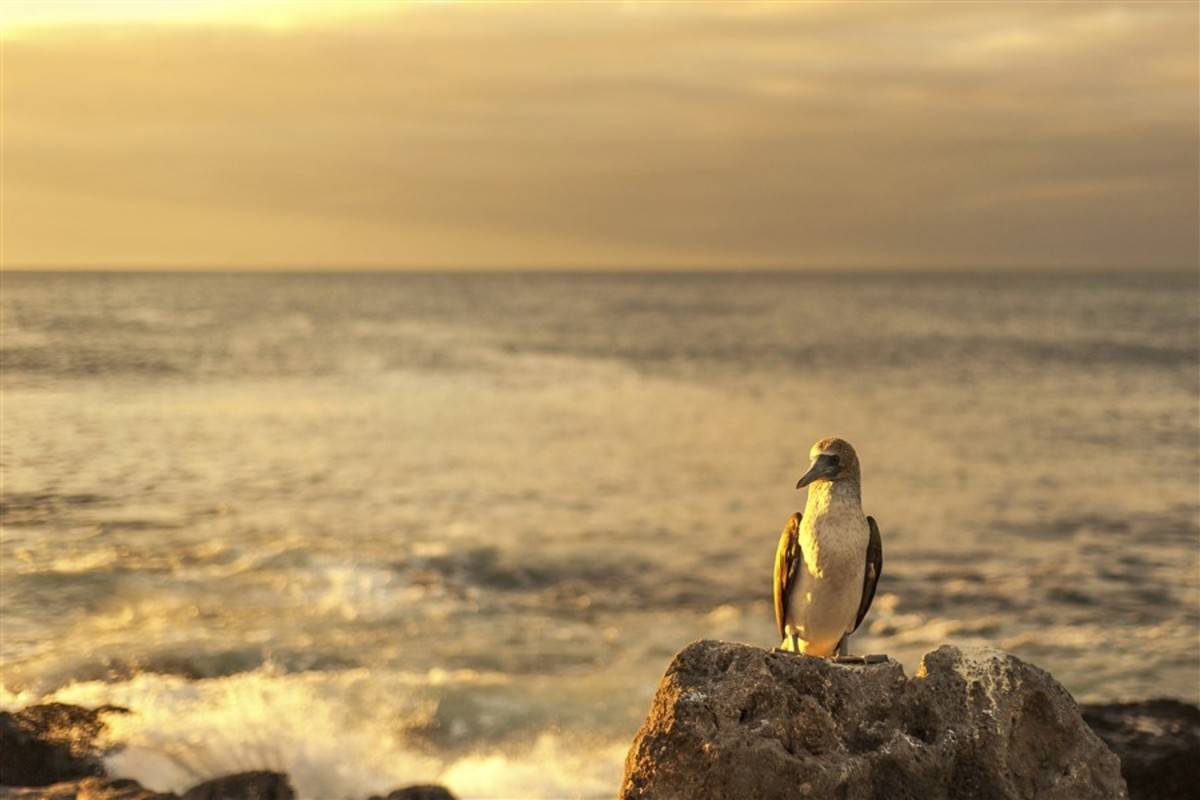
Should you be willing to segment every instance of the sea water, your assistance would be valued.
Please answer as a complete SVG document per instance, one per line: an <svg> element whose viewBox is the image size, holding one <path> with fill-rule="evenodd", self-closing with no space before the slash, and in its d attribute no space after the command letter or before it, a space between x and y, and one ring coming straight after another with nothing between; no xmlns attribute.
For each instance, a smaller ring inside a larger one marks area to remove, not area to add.
<svg viewBox="0 0 1200 800"><path fill-rule="evenodd" d="M836 434L854 443L862 460L864 505L884 534L884 577L854 651L888 653L913 670L924 652L945 642L989 642L1045 667L1082 701L1169 695L1200 701L1200 286L1195 275L1129 274L927 274L395 275L5 274L2 278L2 705L12 708L40 700L128 705L135 713L113 718L112 770L165 790L238 769L286 769L303 798L358 798L407 783L440 781L465 798L612 797L625 753L672 654L706 636L775 646L770 574L779 530L805 498L793 489L814 439Z"/></svg>

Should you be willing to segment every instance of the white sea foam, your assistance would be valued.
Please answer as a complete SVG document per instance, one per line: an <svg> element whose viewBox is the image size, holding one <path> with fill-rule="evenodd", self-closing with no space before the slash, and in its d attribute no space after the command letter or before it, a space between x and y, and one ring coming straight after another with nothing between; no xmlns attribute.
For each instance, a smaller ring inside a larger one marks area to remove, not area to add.
<svg viewBox="0 0 1200 800"><path fill-rule="evenodd" d="M881 524L886 562L875 606L853 641L854 653L886 653L913 669L923 653L943 643L994 643L1049 670L1081 701L1168 694L1196 700L1195 641L1200 595L1196 549L1196 279L864 276L578 276L142 276L6 277L3 504L0 537L1 662L7 687L29 690L28 701L75 681L61 698L127 704L140 714L117 722L131 745L118 763L174 785L250 763L287 768L308 798L329 790L356 798L412 780L444 780L464 797L613 795L620 759L672 654L703 636L776 644L769 598L770 564L780 524L796 506L797 449L832 431L851 438L864 456L866 507ZM830 308L871 323L854 331L812 325ZM797 399L826 395L833 385L839 401L797 416Z"/></svg>
<svg viewBox="0 0 1200 800"><path fill-rule="evenodd" d="M551 733L543 733L532 747L519 751L503 753L498 752L474 754L458 759L447 765L441 776L442 782L464 798L483 800L501 798L607 798L615 794L622 775L622 763L629 745L625 742L590 743L567 738Z"/></svg>
<svg viewBox="0 0 1200 800"><path fill-rule="evenodd" d="M16 708L35 702L64 702L90 707L108 703L129 707L135 713L108 715L108 743L117 747L105 762L114 775L133 778L152 788L179 792L200 781L223 774L256 769L286 771L302 800L363 797L413 783L443 783L464 799L610 797L618 784L627 743L586 741L547 731L530 744L474 751L448 757L426 752L404 740L406 729L425 720L430 710L419 701L401 697L404 685L489 684L503 679L494 675L436 670L426 675L389 674L382 680L365 670L281 674L269 666L253 672L194 682L175 676L140 674L123 683L77 682L45 697L4 690L0 695L0 707Z"/></svg>

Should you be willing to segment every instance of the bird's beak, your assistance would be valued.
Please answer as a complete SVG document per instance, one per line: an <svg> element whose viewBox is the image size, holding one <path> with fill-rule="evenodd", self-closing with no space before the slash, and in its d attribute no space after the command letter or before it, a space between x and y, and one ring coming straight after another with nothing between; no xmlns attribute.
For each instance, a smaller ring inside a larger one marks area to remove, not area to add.
<svg viewBox="0 0 1200 800"><path fill-rule="evenodd" d="M838 467L830 456L826 454L820 454L813 462L809 469L799 480L796 485L797 490L806 486L819 479L831 477L838 472Z"/></svg>

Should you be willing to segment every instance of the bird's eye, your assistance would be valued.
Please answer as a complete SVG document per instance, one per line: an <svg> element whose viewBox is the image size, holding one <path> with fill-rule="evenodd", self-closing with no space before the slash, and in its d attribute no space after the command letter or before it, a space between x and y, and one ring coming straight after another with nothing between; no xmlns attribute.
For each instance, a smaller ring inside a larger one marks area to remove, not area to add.
<svg viewBox="0 0 1200 800"><path fill-rule="evenodd" d="M840 465L840 457L837 455L830 455L828 457L832 465L836 466Z"/></svg>

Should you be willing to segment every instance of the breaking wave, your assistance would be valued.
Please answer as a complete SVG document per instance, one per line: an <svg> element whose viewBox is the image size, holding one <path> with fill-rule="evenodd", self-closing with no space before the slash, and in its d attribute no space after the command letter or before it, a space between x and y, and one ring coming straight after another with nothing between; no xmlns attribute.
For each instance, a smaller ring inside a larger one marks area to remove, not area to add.
<svg viewBox="0 0 1200 800"><path fill-rule="evenodd" d="M117 683L94 681L73 684L44 697L0 689L0 705L11 710L35 702L65 702L89 707L111 704L129 708L133 713L107 716L106 765L113 775L132 778L149 787L179 792L200 781L239 771L265 769L287 772L301 800L357 799L414 783L441 783L466 800L609 797L619 782L627 742L565 733L552 728L503 744L457 748L433 747L423 736L436 717L436 708L413 690L420 686L504 682L504 676L436 670L424 675L394 673L383 676L363 670L285 674L270 666L228 677L193 681L180 676L143 673Z"/></svg>

